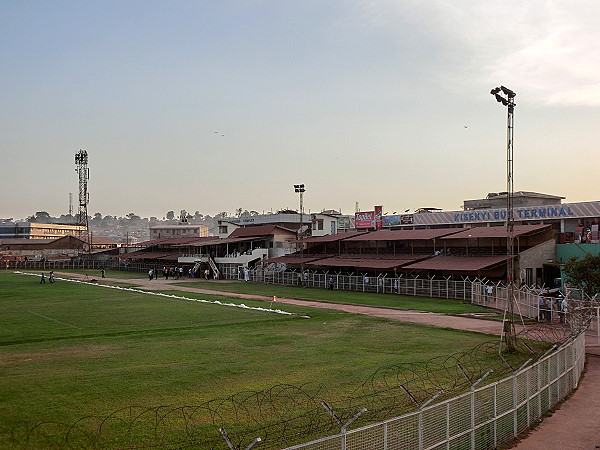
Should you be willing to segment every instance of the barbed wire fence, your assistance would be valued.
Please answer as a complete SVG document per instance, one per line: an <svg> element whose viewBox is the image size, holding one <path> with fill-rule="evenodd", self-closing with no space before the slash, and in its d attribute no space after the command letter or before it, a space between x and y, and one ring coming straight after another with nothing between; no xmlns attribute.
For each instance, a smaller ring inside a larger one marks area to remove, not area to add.
<svg viewBox="0 0 600 450"><path fill-rule="evenodd" d="M506 358L499 354L496 340L481 344L468 351L421 362L381 367L346 396L333 396L320 384L300 385L278 384L266 390L243 392L193 405L128 406L104 415L85 416L72 423L44 422L30 426L22 425L9 430L13 448L192 448L215 449L283 448L322 436L338 433L341 425L348 424L354 420L361 425L380 421L421 409L432 400L442 401L470 390L477 381L491 374L490 380L511 374L526 361L534 361L543 356L548 346L522 337L519 341L519 353ZM554 331L554 327L546 325L545 339L551 338L557 345L570 337L567 333ZM538 333L545 333L541 325Z"/></svg>

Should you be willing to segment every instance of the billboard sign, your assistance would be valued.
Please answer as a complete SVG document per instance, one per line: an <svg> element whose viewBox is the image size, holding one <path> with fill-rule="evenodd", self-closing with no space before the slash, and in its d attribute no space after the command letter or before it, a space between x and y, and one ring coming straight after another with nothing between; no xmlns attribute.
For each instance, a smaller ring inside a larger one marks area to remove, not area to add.
<svg viewBox="0 0 600 450"><path fill-rule="evenodd" d="M381 230L382 228L383 223L382 216L382 211L383 207L381 206L375 206L374 216L375 224L375 229L377 230Z"/></svg>
<svg viewBox="0 0 600 450"><path fill-rule="evenodd" d="M338 217L337 220L337 229L340 230L344 229L342 230L354 229L355 227L355 218L346 216L344 217Z"/></svg>
<svg viewBox="0 0 600 450"><path fill-rule="evenodd" d="M375 211L367 211L363 212L355 212L355 228L375 228Z"/></svg>

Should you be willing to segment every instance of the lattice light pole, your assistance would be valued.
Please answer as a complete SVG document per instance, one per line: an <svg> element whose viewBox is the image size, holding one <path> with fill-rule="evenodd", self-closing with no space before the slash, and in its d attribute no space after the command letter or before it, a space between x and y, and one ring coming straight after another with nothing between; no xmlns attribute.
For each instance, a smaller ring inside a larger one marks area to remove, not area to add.
<svg viewBox="0 0 600 450"><path fill-rule="evenodd" d="M299 236L301 247L301 274L302 284L304 284L304 263L303 252L304 254L303 247L303 234L302 230L303 224L303 194L305 191L305 184L294 184L295 192L299 194L300 210L300 221Z"/></svg>
<svg viewBox="0 0 600 450"><path fill-rule="evenodd" d="M516 105L514 101L516 94L511 90L503 86L492 89L490 93L495 96L496 100L508 108L507 125L507 196L506 219L507 241L507 310L509 317L504 322L504 332L508 351L516 349L516 335L513 317L514 311L515 274L514 265L514 204L513 153L514 108Z"/></svg>
<svg viewBox="0 0 600 450"><path fill-rule="evenodd" d="M76 224L84 228L83 232L87 235L89 247L91 251L91 243L89 237L88 217L87 208L89 201L89 194L87 186L89 178L88 155L86 150L80 150L75 156L76 172L78 173L79 181L79 201L78 212L76 218ZM80 229L80 236L82 232Z"/></svg>

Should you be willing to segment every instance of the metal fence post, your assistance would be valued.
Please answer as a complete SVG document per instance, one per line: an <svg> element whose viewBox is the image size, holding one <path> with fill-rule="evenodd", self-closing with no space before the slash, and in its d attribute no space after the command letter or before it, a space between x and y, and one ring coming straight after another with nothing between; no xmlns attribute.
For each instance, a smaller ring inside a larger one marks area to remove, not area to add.
<svg viewBox="0 0 600 450"><path fill-rule="evenodd" d="M446 403L446 449L449 450L450 448L450 403L448 400Z"/></svg>
<svg viewBox="0 0 600 450"><path fill-rule="evenodd" d="M224 439L226 443L231 450L235 450L236 448L231 441L225 429L223 428L219 428L219 431ZM258 437L248 446L247 446L245 450L251 450L254 446L262 441L260 437Z"/></svg>
<svg viewBox="0 0 600 450"><path fill-rule="evenodd" d="M497 401L497 384L494 385L493 396L493 403L494 415L493 430L493 434L494 448L497 448L498 444L497 433L498 424Z"/></svg>
<svg viewBox="0 0 600 450"><path fill-rule="evenodd" d="M346 450L346 437L347 427L359 418L363 414L368 410L364 408L354 415L350 420L345 423L341 421L341 420L325 401L322 401L321 404L331 416L341 427L340 435L342 435L341 450Z"/></svg>
<svg viewBox="0 0 600 450"><path fill-rule="evenodd" d="M470 407L471 411L470 410L471 418L471 448L472 450L476 450L475 435L475 421L476 423L475 416L475 392L473 386L471 389L470 403Z"/></svg>
<svg viewBox="0 0 600 450"><path fill-rule="evenodd" d="M541 364L537 364L537 372L538 372L537 376L538 380L537 382L538 410L538 418L541 418L542 414L541 395Z"/></svg>
<svg viewBox="0 0 600 450"><path fill-rule="evenodd" d="M529 428L531 422L530 405L530 376L531 370L529 369L528 368L527 373L526 395L527 397L527 427Z"/></svg>
<svg viewBox="0 0 600 450"><path fill-rule="evenodd" d="M388 423L386 422L384 423L383 436L383 450L387 450L388 442Z"/></svg>
<svg viewBox="0 0 600 450"><path fill-rule="evenodd" d="M516 438L518 435L517 405L517 373L513 374L513 436Z"/></svg>
<svg viewBox="0 0 600 450"><path fill-rule="evenodd" d="M422 420L422 409L419 409L418 418L418 449L421 450L423 449L423 439Z"/></svg>

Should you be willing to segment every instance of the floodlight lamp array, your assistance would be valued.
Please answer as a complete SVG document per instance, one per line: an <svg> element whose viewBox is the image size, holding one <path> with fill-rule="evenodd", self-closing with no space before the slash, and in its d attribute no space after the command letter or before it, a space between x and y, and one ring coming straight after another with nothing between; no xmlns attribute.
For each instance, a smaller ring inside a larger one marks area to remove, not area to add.
<svg viewBox="0 0 600 450"><path fill-rule="evenodd" d="M494 95L497 101L497 102L501 103L505 106L509 106L513 107L515 106L514 101L515 96L516 98L516 93L508 88L504 86L500 86L495 88L490 91L490 94ZM503 93L506 97L502 96Z"/></svg>

